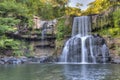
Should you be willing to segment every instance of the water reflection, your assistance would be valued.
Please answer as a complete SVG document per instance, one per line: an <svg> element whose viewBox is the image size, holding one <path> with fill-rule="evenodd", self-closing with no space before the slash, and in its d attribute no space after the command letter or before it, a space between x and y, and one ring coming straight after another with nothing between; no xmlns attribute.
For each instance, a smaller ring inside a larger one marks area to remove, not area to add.
<svg viewBox="0 0 120 80"><path fill-rule="evenodd" d="M65 80L101 80L105 79L105 76L110 74L110 70L106 67L108 66L102 65L104 66L95 65L91 64L93 65L88 64L90 65L86 64L83 64L85 65L64 65L64 70Z"/></svg>
<svg viewBox="0 0 120 80"><path fill-rule="evenodd" d="M106 64L84 64L86 65L80 64L22 64L24 65L20 64L22 65L0 65L0 80L120 80L120 65Z"/></svg>

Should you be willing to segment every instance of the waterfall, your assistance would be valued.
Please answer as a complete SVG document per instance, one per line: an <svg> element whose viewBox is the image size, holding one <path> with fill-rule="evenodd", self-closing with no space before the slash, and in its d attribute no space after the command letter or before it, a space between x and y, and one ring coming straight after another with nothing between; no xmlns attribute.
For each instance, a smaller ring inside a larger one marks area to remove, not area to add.
<svg viewBox="0 0 120 80"><path fill-rule="evenodd" d="M103 44L101 48L102 53L103 63L106 63L106 56L107 52L106 54L106 48L108 50L107 46L105 45L107 44Z"/></svg>
<svg viewBox="0 0 120 80"><path fill-rule="evenodd" d="M60 62L64 62L66 63L70 62L74 63L72 62L77 63L92 63L103 62L103 63L107 61L108 59L107 57L106 59L106 54L107 54L110 52L105 50L107 50L107 45L106 47L105 42L103 38L97 35L98 36L94 35L95 36L91 35L91 21L90 16L82 16L80 17L75 17L73 21L72 33L71 37L72 36L65 44L61 55L60 58ZM102 59L99 58L103 57L102 58Z"/></svg>
<svg viewBox="0 0 120 80"><path fill-rule="evenodd" d="M42 32L41 33L42 39L44 39L46 34L47 28L48 23L46 22L45 22L42 27Z"/></svg>
<svg viewBox="0 0 120 80"><path fill-rule="evenodd" d="M81 59L82 57L81 61L82 63L86 63L87 61L87 53L88 55L87 50L85 46L85 42L87 38L87 36L84 37L81 37L81 44L82 42L81 49L82 47L81 51L82 49L82 54Z"/></svg>
<svg viewBox="0 0 120 80"><path fill-rule="evenodd" d="M91 26L90 21L90 17L86 16L81 16L83 17L75 17L73 22L72 35L72 36L76 36L74 35L80 34L81 38L83 36L87 36L89 31L90 31L90 28L89 27Z"/></svg>
<svg viewBox="0 0 120 80"><path fill-rule="evenodd" d="M44 22L42 26L41 35L41 50L40 50L42 55L43 53L46 57L48 53L45 49L46 42L46 38L47 34L46 36L47 31L47 27L48 23L46 22Z"/></svg>
<svg viewBox="0 0 120 80"><path fill-rule="evenodd" d="M96 59L93 53L93 45L92 38L94 37L91 37L89 41L90 41L90 53L92 58L92 62L95 63L96 63Z"/></svg>

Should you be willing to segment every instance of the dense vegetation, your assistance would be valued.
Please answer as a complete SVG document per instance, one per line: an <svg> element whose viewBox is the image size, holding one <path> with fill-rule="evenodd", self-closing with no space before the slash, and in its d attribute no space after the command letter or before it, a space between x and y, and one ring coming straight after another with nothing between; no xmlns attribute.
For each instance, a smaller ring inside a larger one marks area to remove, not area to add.
<svg viewBox="0 0 120 80"><path fill-rule="evenodd" d="M67 1L68 0L62 0L64 1L58 0L50 0L47 2L44 0L0 0L0 54L4 54L8 53L5 51L9 51L13 55L23 55L23 51L20 49L24 49L28 48L23 45L21 45L21 41L12 39L7 37L5 34L6 33L14 33L19 32L23 30L25 29L23 28L27 28L29 30L30 27L31 29L34 24L32 20L34 15L38 16L43 19L47 19L48 20L63 16L65 13L65 5ZM30 50L33 50L31 47Z"/></svg>
<svg viewBox="0 0 120 80"><path fill-rule="evenodd" d="M18 30L26 28L28 29L27 31L29 32L29 30L34 25L33 21L33 16L39 16L41 19L46 20L58 19L58 23L57 25L56 32L57 40L59 41L63 40L67 36L71 34L71 23L69 23L69 20L73 20L62 16L68 16L72 17L77 16L95 14L99 14L105 11L111 7L113 7L117 5L119 6L120 4L120 2L116 0L117 1L103 0L96 0L88 5L88 9L84 11L83 11L79 8L83 5L79 3L78 3L74 9L74 7L70 7L68 6L69 0L31 0L0 0L0 55L2 52L2 54L6 53L5 50L9 50L13 51L11 53L15 55L23 55L23 52L19 49L23 48L22 49L28 48L24 46L21 46L21 41L12 39L7 37L5 34L6 33L13 32L11 33L21 32ZM110 36L119 35L120 33L120 17L119 12L120 14L120 9L118 9L114 12L111 12L113 13L108 15L104 17L107 18L108 23L107 25L103 25L102 22L101 23L102 25L99 26L104 26L104 28L102 27L99 32L101 33L99 34L107 34L108 31L109 33ZM31 50L33 50L32 47ZM61 18L62 17L64 18Z"/></svg>
<svg viewBox="0 0 120 80"><path fill-rule="evenodd" d="M104 0L98 1L100 0L95 0L95 1L89 4L89 6L87 10L83 12L83 16L85 14L89 15L87 14L99 14L99 18L98 16L95 24L97 24L97 25L92 27L96 28L94 27L99 27L99 30L96 30L99 31L100 34L109 36L113 37L114 36L119 35L120 27L119 20L120 22L119 17L120 19L119 11L120 13L120 2L116 0L117 1L111 0Z"/></svg>

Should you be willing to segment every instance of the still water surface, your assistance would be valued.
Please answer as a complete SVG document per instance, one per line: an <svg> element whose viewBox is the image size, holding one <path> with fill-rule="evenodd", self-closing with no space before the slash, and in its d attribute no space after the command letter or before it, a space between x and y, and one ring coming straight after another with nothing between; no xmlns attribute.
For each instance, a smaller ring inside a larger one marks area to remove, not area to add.
<svg viewBox="0 0 120 80"><path fill-rule="evenodd" d="M23 64L21 65L0 65L0 80L120 80L120 65L116 64L84 64L86 65L80 64Z"/></svg>

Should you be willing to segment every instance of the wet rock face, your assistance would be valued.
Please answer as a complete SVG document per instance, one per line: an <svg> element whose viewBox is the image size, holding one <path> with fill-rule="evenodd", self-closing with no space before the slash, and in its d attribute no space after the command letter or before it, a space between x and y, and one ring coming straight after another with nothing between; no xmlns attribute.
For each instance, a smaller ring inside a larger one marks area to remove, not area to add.
<svg viewBox="0 0 120 80"><path fill-rule="evenodd" d="M93 36L94 39L93 40L94 41L93 44L95 45L93 46L93 52L97 54L94 54L96 56L96 60L97 62L102 63L102 62L110 62L111 61L111 57L110 57L109 48L107 47L105 39L99 35L97 34L94 35ZM97 53L96 52L97 52Z"/></svg>
<svg viewBox="0 0 120 80"><path fill-rule="evenodd" d="M102 56L97 56L99 57L96 57L97 62L102 63L105 61L102 59ZM110 63L111 62L111 58L109 57L105 57L105 59L106 63Z"/></svg>
<svg viewBox="0 0 120 80"><path fill-rule="evenodd" d="M97 34L93 35L92 34L92 38L93 50L93 55L95 55L96 61L96 62L101 63L105 63L103 62L107 63L111 61L110 52L109 54L109 49L106 44L106 42L104 38ZM90 48L90 47L89 46L89 48Z"/></svg>
<svg viewBox="0 0 120 80"><path fill-rule="evenodd" d="M104 44L106 44L105 39L99 35L97 34L93 35L92 35L94 39L94 45L96 45L100 46Z"/></svg>
<svg viewBox="0 0 120 80"><path fill-rule="evenodd" d="M70 41L68 47L69 45L69 50L68 59L67 60L71 62L75 62L79 61L80 62L81 61L80 57L82 56L78 53L81 53L81 46L77 46L80 45L81 45L81 39L79 38L74 38L74 39Z"/></svg>

